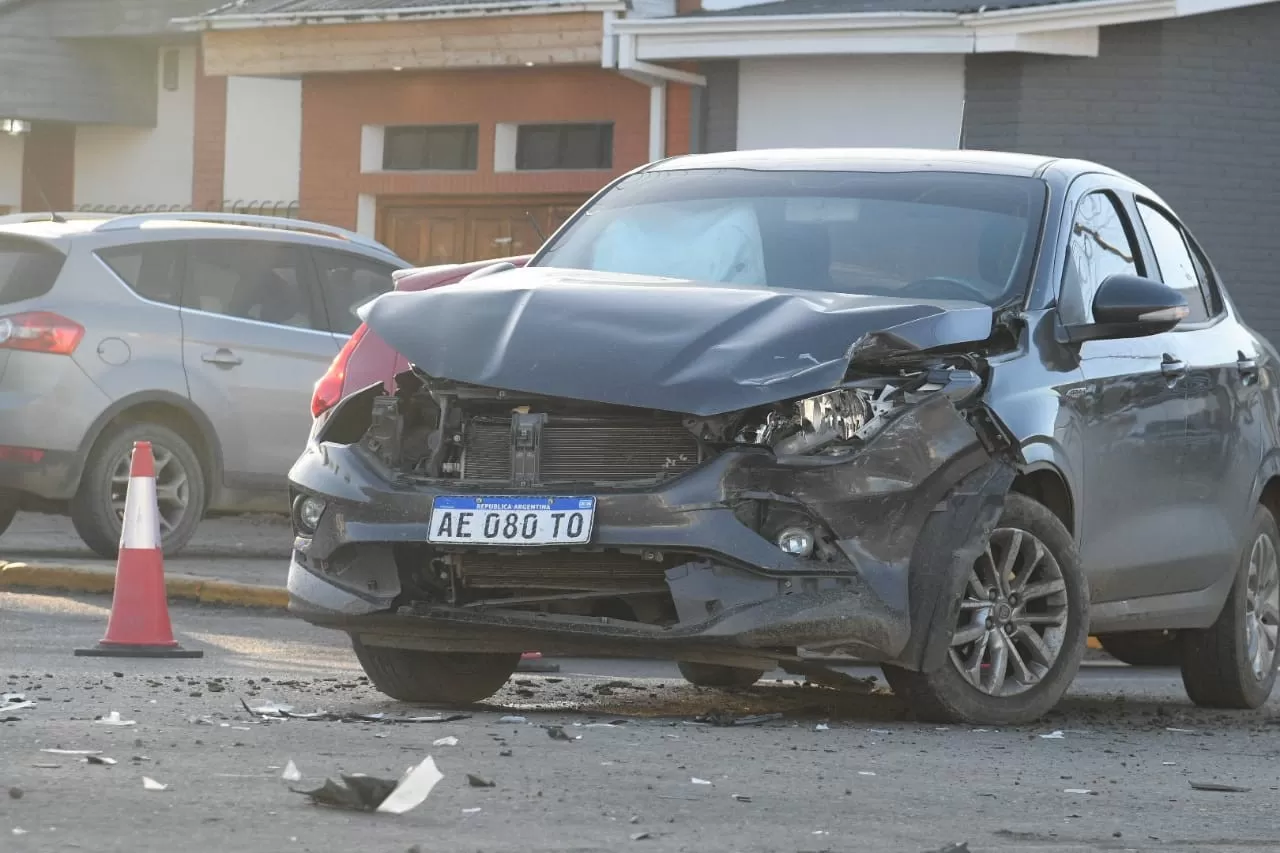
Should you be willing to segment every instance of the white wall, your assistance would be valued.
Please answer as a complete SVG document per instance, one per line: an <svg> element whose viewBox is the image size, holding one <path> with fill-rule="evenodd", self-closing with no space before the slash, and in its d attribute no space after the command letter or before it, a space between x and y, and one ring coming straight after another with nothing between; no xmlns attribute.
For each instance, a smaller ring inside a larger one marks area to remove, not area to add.
<svg viewBox="0 0 1280 853"><path fill-rule="evenodd" d="M21 203L23 164L24 137L0 134L0 207L9 207L11 212L19 212Z"/></svg>
<svg viewBox="0 0 1280 853"><path fill-rule="evenodd" d="M291 202L299 198L302 97L301 80L232 76L227 79L226 132L224 198L234 201L258 201Z"/></svg>
<svg viewBox="0 0 1280 853"><path fill-rule="evenodd" d="M92 125L77 126L75 161L75 205L185 205L191 203L194 151L196 47L180 47L178 89L170 92L163 87L162 67L157 70L158 103L157 127L150 128ZM162 48L157 61L162 64L164 52Z"/></svg>
<svg viewBox="0 0 1280 853"><path fill-rule="evenodd" d="M964 99L964 57L959 55L878 56L742 59L739 69L737 149L770 147L895 147L958 148Z"/></svg>

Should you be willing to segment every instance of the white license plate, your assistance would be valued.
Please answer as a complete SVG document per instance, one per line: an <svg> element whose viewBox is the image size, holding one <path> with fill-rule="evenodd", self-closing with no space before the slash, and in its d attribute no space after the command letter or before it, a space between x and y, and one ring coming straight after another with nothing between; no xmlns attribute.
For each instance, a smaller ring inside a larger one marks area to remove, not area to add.
<svg viewBox="0 0 1280 853"><path fill-rule="evenodd" d="M589 542L593 526L596 501L595 497L487 497L437 496L433 501L428 542L439 544L526 546L580 544Z"/></svg>

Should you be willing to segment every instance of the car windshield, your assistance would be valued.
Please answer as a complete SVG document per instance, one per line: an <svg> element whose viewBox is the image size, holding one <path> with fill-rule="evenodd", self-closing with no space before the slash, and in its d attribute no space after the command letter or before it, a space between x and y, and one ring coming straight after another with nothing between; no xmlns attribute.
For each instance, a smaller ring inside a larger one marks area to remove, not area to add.
<svg viewBox="0 0 1280 853"><path fill-rule="evenodd" d="M907 172L760 171L737 169L652 170L628 177L609 190L546 247L532 265L666 277L695 281L926 299L968 299L997 307L1025 292L1046 200L1046 186L1038 179L1000 175L929 171Z"/></svg>

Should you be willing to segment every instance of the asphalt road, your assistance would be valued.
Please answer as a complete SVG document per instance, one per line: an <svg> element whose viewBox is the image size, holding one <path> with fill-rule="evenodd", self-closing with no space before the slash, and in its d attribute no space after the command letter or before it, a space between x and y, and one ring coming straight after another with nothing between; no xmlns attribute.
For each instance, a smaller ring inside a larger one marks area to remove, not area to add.
<svg viewBox="0 0 1280 853"><path fill-rule="evenodd" d="M1060 713L1029 729L991 730L911 724L892 695L844 698L831 691L771 680L734 695L685 686L667 663L563 661L559 676L519 676L496 698L451 723L264 722L247 714L239 703L285 702L298 711L425 713L388 700L368 688L340 638L283 616L176 606L171 613L181 643L207 650L198 662L74 658L70 652L101 637L107 601L0 593L1 690L22 692L38 703L0 726L0 850L7 851L337 851L617 851L926 851L965 841L971 851L1274 850L1279 846L1280 702L1257 713L1202 712L1189 706L1175 673L1103 664L1088 666ZM308 789L341 772L396 777L431 754L445 777L424 803L401 817L316 808L279 777L291 759L304 776L292 786ZM783 719L758 726L724 728L690 723L693 716L717 708L733 713L783 712ZM47 748L100 750L119 764L95 767ZM1251 789L1237 794L1192 790L1191 782L1213 781ZM93 721L113 710L137 725L116 728ZM553 741L542 725L562 725L574 741ZM468 772L494 782L493 788L471 787ZM144 775L168 786L163 792L144 789ZM503 714L523 714L528 723L500 723ZM457 737L457 745L432 746L443 737Z"/></svg>

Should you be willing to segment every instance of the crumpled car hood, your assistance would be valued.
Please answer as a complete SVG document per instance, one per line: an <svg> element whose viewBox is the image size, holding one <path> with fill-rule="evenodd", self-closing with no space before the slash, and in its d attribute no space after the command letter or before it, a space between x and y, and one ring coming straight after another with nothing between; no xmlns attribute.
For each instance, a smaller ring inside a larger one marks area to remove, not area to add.
<svg viewBox="0 0 1280 853"><path fill-rule="evenodd" d="M985 340L992 332L993 309L976 302L932 301L697 283L680 280L545 268L510 270L470 282L418 292L388 292L359 311L369 327L425 374L458 382L550 396L708 416L822 392L840 383L853 359Z"/></svg>

